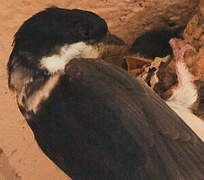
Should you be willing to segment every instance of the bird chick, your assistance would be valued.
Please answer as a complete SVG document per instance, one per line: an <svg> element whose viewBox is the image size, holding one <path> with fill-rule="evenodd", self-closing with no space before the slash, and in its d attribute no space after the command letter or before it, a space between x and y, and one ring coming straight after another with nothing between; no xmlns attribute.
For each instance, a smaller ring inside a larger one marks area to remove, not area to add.
<svg viewBox="0 0 204 180"><path fill-rule="evenodd" d="M178 81L177 85L173 88L172 89L172 93L171 97L166 100L167 104L188 124L200 138L204 141L204 121L203 121L199 118L193 114L193 107L194 105L197 101L199 97L198 92L198 88L194 81L198 79L197 77L196 77L190 72L188 67L185 61L184 56L185 52L190 50L195 51L195 50L191 45L187 44L180 48L179 48L177 44L179 40L175 39L171 39L170 42L171 47L172 47L176 62L176 72Z"/></svg>
<svg viewBox="0 0 204 180"><path fill-rule="evenodd" d="M198 97L198 92L195 84L194 83L195 79L196 80L195 76L194 76L190 73L188 68L185 62L184 56L185 52L191 50L195 50L193 47L188 44L179 49L176 43L177 40L175 39L171 39L170 42L170 44L173 50L175 56L176 64L176 71L178 82L177 86L173 89L173 93L171 97L166 101L170 102L174 102L174 103L184 107L185 108L190 109L196 101Z"/></svg>

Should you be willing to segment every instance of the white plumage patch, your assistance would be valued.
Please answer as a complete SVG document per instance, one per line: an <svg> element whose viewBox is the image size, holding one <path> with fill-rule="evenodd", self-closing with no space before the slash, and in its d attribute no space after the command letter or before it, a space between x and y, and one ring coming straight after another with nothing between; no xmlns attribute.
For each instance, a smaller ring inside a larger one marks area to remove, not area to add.
<svg viewBox="0 0 204 180"><path fill-rule="evenodd" d="M193 82L195 78L194 77L189 71L184 61L177 61L176 64L178 80L178 85L173 89L173 93L172 95L166 102L184 121L204 142L204 123L201 119L194 115L190 108L196 101L198 97L198 94L196 86Z"/></svg>
<svg viewBox="0 0 204 180"><path fill-rule="evenodd" d="M186 108L191 108L191 107L196 101L198 97L198 94L196 86L193 82L195 80L194 76L190 73L186 65L183 61L178 61L176 62L178 81L178 86L173 89L173 93L172 96L166 101L172 104L176 104Z"/></svg>
<svg viewBox="0 0 204 180"><path fill-rule="evenodd" d="M197 137L198 135L203 142L204 142L204 121L199 118L192 113L191 110L184 107L178 105L174 103L170 102L167 101L167 104L180 116L183 120L197 135Z"/></svg>
<svg viewBox="0 0 204 180"><path fill-rule="evenodd" d="M25 94L26 88L26 86L24 86L24 88L21 92L17 97L18 104L25 108L27 112L28 111L32 111L33 113L37 113L38 109L39 110L41 103L42 103L47 99L48 99L52 91L58 82L61 76L61 74L58 74L51 76L47 82L39 89L32 95L28 97L26 97L26 92Z"/></svg>
<svg viewBox="0 0 204 180"><path fill-rule="evenodd" d="M42 57L40 64L40 66L42 69L46 69L52 74L53 74L59 71L63 71L67 63L71 60L75 58L98 58L100 53L98 48L94 46L88 45L86 43L82 42L78 42L70 45L65 45L60 49L60 53L47 57Z"/></svg>

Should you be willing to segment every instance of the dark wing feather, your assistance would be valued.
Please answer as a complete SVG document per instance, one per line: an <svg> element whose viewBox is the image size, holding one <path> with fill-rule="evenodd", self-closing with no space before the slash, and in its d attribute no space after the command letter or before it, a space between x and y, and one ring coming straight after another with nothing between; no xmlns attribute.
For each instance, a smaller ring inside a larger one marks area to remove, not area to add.
<svg viewBox="0 0 204 180"><path fill-rule="evenodd" d="M112 65L99 61L79 59L74 59L67 65L65 75L63 75L60 81L48 100L42 105L40 111L37 116L30 120L29 123L41 148L56 164L75 180L138 180L175 180L180 179L191 180L193 179L200 180L204 179L204 144L176 114L147 86L124 71Z"/></svg>

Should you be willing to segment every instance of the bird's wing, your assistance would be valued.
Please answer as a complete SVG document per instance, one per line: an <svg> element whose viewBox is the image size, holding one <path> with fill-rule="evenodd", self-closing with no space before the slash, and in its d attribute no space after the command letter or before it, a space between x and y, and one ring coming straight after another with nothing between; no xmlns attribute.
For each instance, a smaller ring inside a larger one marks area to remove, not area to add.
<svg viewBox="0 0 204 180"><path fill-rule="evenodd" d="M109 173L109 177L104 179L131 180L135 179L148 180L191 180L193 179L200 180L204 179L204 144L191 130L165 103L162 99L158 96L147 86L124 71L112 65L99 60L74 59L67 65L65 73L49 100L48 104L50 116L55 117L55 121L59 119L58 126L63 128L70 144L63 142L61 146L67 149L67 158L69 162L67 166L70 171L74 165L70 162L74 161L84 169L87 168L87 172L96 167L101 167L105 169L110 169L110 173L104 171L106 175ZM76 169L67 173L72 174L73 179L79 179ZM90 162L84 166L83 159L87 159L84 162ZM60 166L60 164L54 157L54 161ZM94 174L93 177L83 178L86 179L94 179ZM99 173L95 179L100 179ZM52 104L56 108L52 111ZM66 167L61 168L66 172ZM58 95L58 100L54 98ZM42 108L42 113L46 110ZM68 152L71 148L73 151Z"/></svg>
<svg viewBox="0 0 204 180"><path fill-rule="evenodd" d="M135 141L144 153L146 172L151 174L153 172L164 179L179 177L185 177L182 179L204 179L204 145L185 123L166 105L162 99L158 96L148 87L143 83L113 65L105 63L101 61L85 60L73 60L67 67L67 72L71 84L73 84L73 89L80 89L80 86L87 88L87 92L84 95L88 92L92 94L89 98L93 98L89 103L93 102L96 103L95 107L104 107L99 110L95 110L95 114L98 125L107 133L118 147L118 153L123 157L126 152L127 154L125 161L131 159L131 157L127 157L133 155L131 151L131 141ZM133 157L134 161L139 157ZM162 168L164 172L160 172ZM157 169L157 164L159 171Z"/></svg>

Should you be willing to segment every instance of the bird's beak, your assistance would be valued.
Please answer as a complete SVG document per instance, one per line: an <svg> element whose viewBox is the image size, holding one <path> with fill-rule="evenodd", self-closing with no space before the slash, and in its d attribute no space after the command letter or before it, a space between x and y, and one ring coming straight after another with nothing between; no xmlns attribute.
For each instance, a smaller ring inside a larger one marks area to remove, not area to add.
<svg viewBox="0 0 204 180"><path fill-rule="evenodd" d="M111 32L108 32L103 42L104 42L105 45L117 45L122 46L127 44L120 38L115 35L110 33Z"/></svg>

